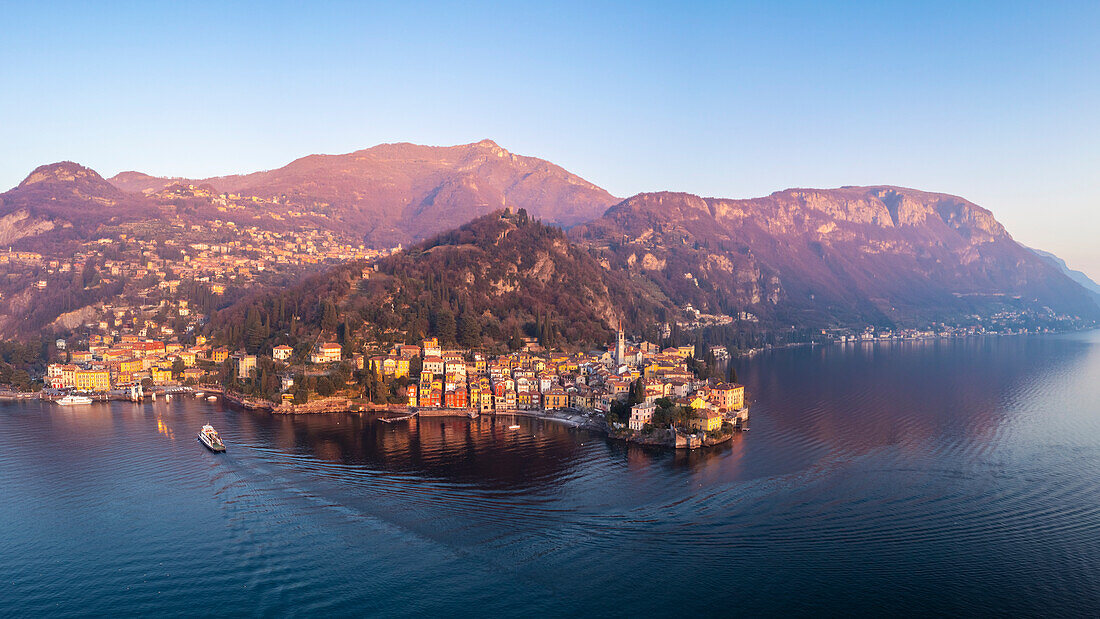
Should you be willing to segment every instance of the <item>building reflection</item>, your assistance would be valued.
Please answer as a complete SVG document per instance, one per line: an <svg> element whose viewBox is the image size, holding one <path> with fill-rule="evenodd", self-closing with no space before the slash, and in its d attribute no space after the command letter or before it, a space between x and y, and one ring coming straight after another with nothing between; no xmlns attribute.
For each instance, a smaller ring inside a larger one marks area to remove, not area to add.
<svg viewBox="0 0 1100 619"><path fill-rule="evenodd" d="M504 487L526 486L548 482L565 475L577 464L577 455L583 441L599 438L556 423L524 418L495 419L490 417L468 419L456 417L416 418L393 424L381 423L374 414L270 415L268 428L274 445L326 461L358 465L385 472L422 475L455 482ZM508 429L514 423L520 429Z"/></svg>

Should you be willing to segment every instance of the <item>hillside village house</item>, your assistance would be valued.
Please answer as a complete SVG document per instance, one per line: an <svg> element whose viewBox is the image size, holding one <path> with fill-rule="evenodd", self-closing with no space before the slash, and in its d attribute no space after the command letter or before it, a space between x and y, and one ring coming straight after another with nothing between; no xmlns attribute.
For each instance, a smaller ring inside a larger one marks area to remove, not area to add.
<svg viewBox="0 0 1100 619"><path fill-rule="evenodd" d="M329 342L318 345L310 356L310 362L316 364L323 364L339 362L341 359L341 347L338 343Z"/></svg>
<svg viewBox="0 0 1100 619"><path fill-rule="evenodd" d="M437 338L424 339L422 343L422 355L424 358L431 357L442 357L442 350Z"/></svg>
<svg viewBox="0 0 1100 619"><path fill-rule="evenodd" d="M289 360L294 350L290 346L284 345L274 346L272 350L272 358L278 361L285 361Z"/></svg>
<svg viewBox="0 0 1100 619"><path fill-rule="evenodd" d="M444 375L445 364L444 360L438 356L433 356L431 357L425 357L423 361L422 371L430 373L434 375Z"/></svg>

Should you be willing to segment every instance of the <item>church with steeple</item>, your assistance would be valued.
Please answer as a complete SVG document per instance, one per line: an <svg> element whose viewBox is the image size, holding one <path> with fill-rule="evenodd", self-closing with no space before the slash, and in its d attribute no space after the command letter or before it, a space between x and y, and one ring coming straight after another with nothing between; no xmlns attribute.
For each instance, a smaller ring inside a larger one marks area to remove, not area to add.
<svg viewBox="0 0 1100 619"><path fill-rule="evenodd" d="M615 361L618 366L620 366L626 363L626 345L625 334L622 327L621 317L617 322L617 336L615 352Z"/></svg>

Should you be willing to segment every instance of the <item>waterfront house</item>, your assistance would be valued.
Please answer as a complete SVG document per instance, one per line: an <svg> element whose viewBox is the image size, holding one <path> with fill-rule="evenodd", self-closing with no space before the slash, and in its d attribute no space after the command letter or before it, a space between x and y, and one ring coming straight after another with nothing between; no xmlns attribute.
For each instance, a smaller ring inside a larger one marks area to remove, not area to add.
<svg viewBox="0 0 1100 619"><path fill-rule="evenodd" d="M197 382L202 379L205 373L202 369L192 367L185 369L182 373L182 379L185 381L190 381Z"/></svg>
<svg viewBox="0 0 1100 619"><path fill-rule="evenodd" d="M723 421L721 414L714 410L702 410L692 420L692 427L697 430L704 431L715 431L720 429Z"/></svg>
<svg viewBox="0 0 1100 619"><path fill-rule="evenodd" d="M247 379L251 377L253 371L255 371L257 366L257 359L256 355L240 354L233 355L234 364L237 370L237 375L238 379Z"/></svg>
<svg viewBox="0 0 1100 619"><path fill-rule="evenodd" d="M569 398L565 390L560 387L553 387L543 397L544 408L548 410L561 409L569 407Z"/></svg>
<svg viewBox="0 0 1100 619"><path fill-rule="evenodd" d="M642 430L644 426L652 422L653 415L656 409L655 405L651 403L640 403L632 407L628 426L631 430L638 431Z"/></svg>
<svg viewBox="0 0 1100 619"><path fill-rule="evenodd" d="M88 370L80 369L75 372L75 388L79 390L88 391L107 391L111 388L110 375L108 370L104 369L90 369Z"/></svg>
<svg viewBox="0 0 1100 619"><path fill-rule="evenodd" d="M709 401L718 408L728 410L726 411L738 410L744 407L744 393L745 389L743 385L732 383L721 383L716 386L709 389Z"/></svg>
<svg viewBox="0 0 1100 619"><path fill-rule="evenodd" d="M155 385L164 385L172 382L172 373L170 368L154 367L150 369L150 376Z"/></svg>

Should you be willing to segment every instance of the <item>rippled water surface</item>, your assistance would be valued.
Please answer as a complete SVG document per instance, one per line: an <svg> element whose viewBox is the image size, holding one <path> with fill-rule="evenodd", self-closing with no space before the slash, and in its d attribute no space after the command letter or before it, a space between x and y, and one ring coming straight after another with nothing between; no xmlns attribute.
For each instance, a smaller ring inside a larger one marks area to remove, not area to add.
<svg viewBox="0 0 1100 619"><path fill-rule="evenodd" d="M992 614L1097 615L1100 611L1100 333L1078 335L850 346L778 351L738 365L753 401L752 430L717 450L697 453L648 452L545 421L511 420L429 419L391 427L359 415L279 417L227 409L195 399L76 407L0 403L0 615L158 614L514 615L531 611L556 615L728 614ZM208 453L194 439L205 421L216 425L230 448L224 456Z"/></svg>

